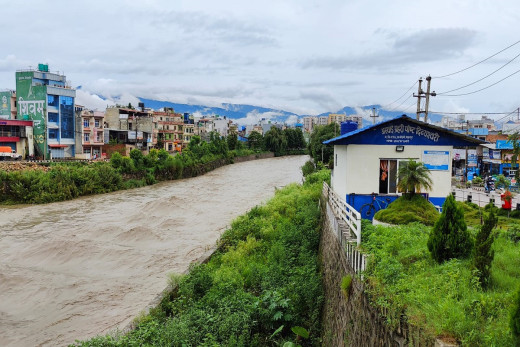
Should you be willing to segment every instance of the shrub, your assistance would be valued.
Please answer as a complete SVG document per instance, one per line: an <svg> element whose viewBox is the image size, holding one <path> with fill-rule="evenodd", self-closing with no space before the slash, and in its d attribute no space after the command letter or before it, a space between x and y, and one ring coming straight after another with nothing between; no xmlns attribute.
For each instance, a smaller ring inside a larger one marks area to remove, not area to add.
<svg viewBox="0 0 520 347"><path fill-rule="evenodd" d="M386 209L382 209L375 214L374 219L391 224L407 224L415 222L419 222L426 225L433 225L439 216L439 213L433 205L421 195L416 194L408 198L404 197L400 197L389 205Z"/></svg>
<svg viewBox="0 0 520 347"><path fill-rule="evenodd" d="M507 232L508 238L515 243L518 243L520 240L520 225L516 224L515 224L511 226Z"/></svg>
<svg viewBox="0 0 520 347"><path fill-rule="evenodd" d="M316 171L316 169L314 163L310 160L308 160L302 167L302 173L304 177L305 177L312 173Z"/></svg>
<svg viewBox="0 0 520 347"><path fill-rule="evenodd" d="M472 252L472 242L471 237L467 229L467 226L464 220L464 211L455 202L453 195L449 194L446 199L443 205L443 210L439 218L435 224L430 234L427 245L432 257L439 263L454 258L465 258Z"/></svg>
<svg viewBox="0 0 520 347"><path fill-rule="evenodd" d="M498 220L491 208L489 214L484 219L484 223L480 229L476 237L475 244L473 264L474 268L476 269L480 284L483 288L487 288L489 284L491 272L491 266L494 256L494 252L492 249L492 245L495 237L492 231L496 226Z"/></svg>

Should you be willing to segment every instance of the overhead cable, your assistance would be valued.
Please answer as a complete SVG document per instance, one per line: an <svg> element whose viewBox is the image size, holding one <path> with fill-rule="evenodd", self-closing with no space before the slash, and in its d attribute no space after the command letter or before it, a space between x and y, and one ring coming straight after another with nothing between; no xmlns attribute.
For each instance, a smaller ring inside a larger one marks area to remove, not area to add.
<svg viewBox="0 0 520 347"><path fill-rule="evenodd" d="M448 74L440 76L435 76L431 77L434 78L438 79L443 78L457 74L467 70L476 66L492 58L497 55L514 46L520 43L520 40L516 42L507 47L492 55L468 67L458 71Z"/></svg>
<svg viewBox="0 0 520 347"><path fill-rule="evenodd" d="M513 73L494 83L490 85L485 87L471 92L459 94L436 94L439 96L448 96L452 97L457 96L463 96L473 94L482 91L491 87L507 79L520 72L520 70L518 70Z"/></svg>
<svg viewBox="0 0 520 347"><path fill-rule="evenodd" d="M437 93L437 95L441 95L445 94L458 90L462 89L477 83L496 73L497 72L512 62L517 58L520 56L520 54L519 54L514 57L514 58L510 60L505 64L491 73L471 83L455 89L450 90L445 92L439 93Z"/></svg>

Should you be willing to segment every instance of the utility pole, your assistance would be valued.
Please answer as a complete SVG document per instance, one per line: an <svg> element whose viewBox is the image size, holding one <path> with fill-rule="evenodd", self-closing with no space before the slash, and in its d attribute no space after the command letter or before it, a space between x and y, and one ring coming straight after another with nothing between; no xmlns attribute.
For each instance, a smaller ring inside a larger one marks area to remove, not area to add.
<svg viewBox="0 0 520 347"><path fill-rule="evenodd" d="M372 109L372 115L370 116L373 120L373 124L377 123L376 122L376 118L380 116L375 114L375 110L376 110L374 106Z"/></svg>
<svg viewBox="0 0 520 347"><path fill-rule="evenodd" d="M417 108L416 119L420 121L420 114L423 113L425 114L424 120L426 123L428 116L429 100L429 96L436 96L436 95L435 91L434 91L430 93L430 90L431 76L426 77L427 85L427 90L425 93L422 89L422 78L419 79L418 91L417 95L413 94L413 96L418 98L417 101ZM421 110L421 98L423 98L424 96L426 100L425 105L425 111Z"/></svg>
<svg viewBox="0 0 520 347"><path fill-rule="evenodd" d="M418 94L417 95L413 94L414 97L417 97L417 105L416 120L419 120L421 111L420 108L421 100L423 92L421 87L422 85L422 78L419 78L418 90Z"/></svg>
<svg viewBox="0 0 520 347"><path fill-rule="evenodd" d="M465 157L466 155L465 164L464 181L465 182L467 182L468 174L468 153L468 148L466 145L465 150ZM466 120L466 136L468 136L469 132L469 122L470 121Z"/></svg>
<svg viewBox="0 0 520 347"><path fill-rule="evenodd" d="M430 88L431 76L429 76L426 78L427 84L427 89L426 96L425 109L424 114L425 112L424 122L427 122L428 117L429 99L430 95L432 96L436 96L436 94L434 90L431 94L430 92Z"/></svg>

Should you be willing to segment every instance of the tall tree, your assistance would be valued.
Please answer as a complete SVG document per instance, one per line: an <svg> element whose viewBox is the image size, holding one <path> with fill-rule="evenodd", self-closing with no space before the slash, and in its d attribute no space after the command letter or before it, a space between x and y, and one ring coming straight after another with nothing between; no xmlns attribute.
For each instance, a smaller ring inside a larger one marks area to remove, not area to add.
<svg viewBox="0 0 520 347"><path fill-rule="evenodd" d="M315 163L321 162L325 163L329 163L334 153L334 149L332 145L324 145L323 142L333 138L339 134L339 125L336 123L332 123L328 125L316 126L313 131L310 137L309 146L308 144L309 151Z"/></svg>
<svg viewBox="0 0 520 347"><path fill-rule="evenodd" d="M424 166L424 164L420 162L416 162L415 160L408 160L404 165L399 168L398 173L398 188L406 193L408 193L410 198L417 192L421 191L423 189L427 190L431 190L433 182L430 176L430 170Z"/></svg>
<svg viewBox="0 0 520 347"><path fill-rule="evenodd" d="M256 131L253 131L249 134L248 139L248 147L251 149L261 149L263 146L263 137L260 133Z"/></svg>
<svg viewBox="0 0 520 347"><path fill-rule="evenodd" d="M496 226L498 220L494 213L494 205L489 210L488 216L484 218L484 223L481 227L476 237L475 242L474 256L473 263L476 270L478 270L478 276L482 287L485 288L489 285L491 274L491 264L494 258L494 253L492 246L495 236L492 232Z"/></svg>
<svg viewBox="0 0 520 347"><path fill-rule="evenodd" d="M264 134L264 143L265 149L274 152L277 156L285 154L287 147L287 140L282 131L278 127L274 126Z"/></svg>
<svg viewBox="0 0 520 347"><path fill-rule="evenodd" d="M440 263L453 258L464 258L468 257L472 250L473 245L471 237L464 219L464 213L461 206L457 206L455 199L452 194L449 194L443 205L441 214L430 233L427 245L433 259Z"/></svg>
<svg viewBox="0 0 520 347"><path fill-rule="evenodd" d="M507 142L511 144L513 148L513 154L511 160L511 168L517 168L517 171L516 169L515 178L517 182L518 182L520 175L520 171L517 167L518 159L518 158L520 154L520 136L518 132L516 132L508 136L508 138Z"/></svg>

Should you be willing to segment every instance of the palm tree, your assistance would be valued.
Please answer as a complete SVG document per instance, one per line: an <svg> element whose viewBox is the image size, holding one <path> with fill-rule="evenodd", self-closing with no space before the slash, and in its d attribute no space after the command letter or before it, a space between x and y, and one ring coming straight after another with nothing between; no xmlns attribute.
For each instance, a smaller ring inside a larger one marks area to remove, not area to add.
<svg viewBox="0 0 520 347"><path fill-rule="evenodd" d="M399 190L409 194L410 198L414 196L417 191L421 191L421 189L430 190L432 187L433 182L430 176L430 170L424 166L424 164L411 159L399 168L398 175L398 186Z"/></svg>

